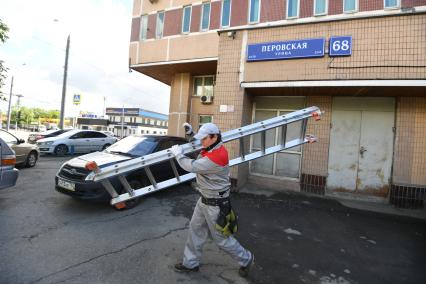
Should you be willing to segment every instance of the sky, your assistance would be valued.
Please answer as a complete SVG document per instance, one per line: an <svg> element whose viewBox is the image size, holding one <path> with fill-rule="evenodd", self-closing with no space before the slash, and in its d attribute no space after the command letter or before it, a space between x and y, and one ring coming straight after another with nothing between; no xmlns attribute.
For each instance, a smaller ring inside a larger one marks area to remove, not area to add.
<svg viewBox="0 0 426 284"><path fill-rule="evenodd" d="M104 109L104 97L106 107L136 107L167 114L169 109L169 95L170 87L135 71L129 73L128 62L133 0L0 0L0 18L10 29L8 33L9 38L4 44L0 44L0 58L8 69L8 77L1 91L9 95L12 75L14 77L13 94L22 94L21 105L28 107L38 107L46 109L60 109L61 105L63 74L65 62L66 39L70 35L70 48L66 97L65 116L76 116L81 112L91 112L102 116ZM81 105L76 107L73 103L74 94L81 94ZM0 102L0 108L4 114L7 110L8 102ZM11 105L16 105L17 97L13 97Z"/></svg>

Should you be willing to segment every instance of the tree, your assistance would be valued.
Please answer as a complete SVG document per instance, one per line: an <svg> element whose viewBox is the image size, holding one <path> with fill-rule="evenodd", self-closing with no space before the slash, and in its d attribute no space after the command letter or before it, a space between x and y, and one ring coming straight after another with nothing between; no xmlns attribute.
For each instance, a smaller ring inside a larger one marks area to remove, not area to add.
<svg viewBox="0 0 426 284"><path fill-rule="evenodd" d="M4 60L0 60L0 99L5 100L5 97L3 91L2 93L2 88L4 84L4 80L6 79L6 75L7 69L3 64ZM9 28L3 23L1 19L0 20L0 43L4 43L8 38L7 32L9 31Z"/></svg>

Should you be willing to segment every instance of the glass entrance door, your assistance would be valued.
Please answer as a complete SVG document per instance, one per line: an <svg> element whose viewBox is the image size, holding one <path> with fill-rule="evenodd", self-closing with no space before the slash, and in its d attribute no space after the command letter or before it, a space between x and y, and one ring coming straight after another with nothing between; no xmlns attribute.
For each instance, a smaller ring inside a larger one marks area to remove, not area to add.
<svg viewBox="0 0 426 284"><path fill-rule="evenodd" d="M262 158L257 159L251 162L250 169L250 174L257 175L294 179L298 180L300 178L301 156L301 146L297 146ZM295 110L281 110L277 109L273 110L268 110L256 109L254 115L254 122L258 122L267 119L288 113ZM280 144L281 128L270 130L266 131L266 147L269 147ZM301 130L301 121L287 125L287 133L286 142L299 138ZM261 135L257 134L252 136L251 147L252 152L257 151L261 149Z"/></svg>

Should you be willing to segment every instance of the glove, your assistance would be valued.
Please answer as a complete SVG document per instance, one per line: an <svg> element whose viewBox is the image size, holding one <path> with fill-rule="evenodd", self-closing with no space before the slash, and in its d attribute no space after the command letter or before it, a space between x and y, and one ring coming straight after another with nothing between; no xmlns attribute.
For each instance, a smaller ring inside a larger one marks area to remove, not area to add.
<svg viewBox="0 0 426 284"><path fill-rule="evenodd" d="M171 151L172 153L175 157L181 154L183 154L183 150L181 146L177 145L175 145L171 147Z"/></svg>
<svg viewBox="0 0 426 284"><path fill-rule="evenodd" d="M182 127L184 127L185 131L186 134L189 135L193 134L193 130L191 125L189 123L185 122L186 123L183 123Z"/></svg>

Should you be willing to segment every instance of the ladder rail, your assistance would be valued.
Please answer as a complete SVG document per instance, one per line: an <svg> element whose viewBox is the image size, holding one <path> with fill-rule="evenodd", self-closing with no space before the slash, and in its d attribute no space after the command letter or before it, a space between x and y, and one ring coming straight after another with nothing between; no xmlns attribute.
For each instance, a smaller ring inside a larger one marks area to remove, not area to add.
<svg viewBox="0 0 426 284"><path fill-rule="evenodd" d="M187 173L189 174L182 175L179 180L175 177L161 182L157 182L155 186L151 185L138 189L134 189L132 195L128 193L124 193L120 195L116 196L111 199L111 205L115 205L125 201L143 196L183 183L190 181L196 177L196 174L192 173ZM243 159L242 157L235 158L229 161L229 165L230 167L254 160L258 158L273 154L296 146L301 145L313 142L307 137L302 141L298 138L287 142L281 145L277 145L270 147L266 148L264 154L261 150L245 155Z"/></svg>
<svg viewBox="0 0 426 284"><path fill-rule="evenodd" d="M314 106L276 117L228 131L222 134L222 139L223 143L235 140L246 136L250 136L257 133L261 133L267 130L275 128L315 116L321 115L321 112L319 108ZM107 179L111 177L127 173L138 169L143 168L174 158L169 148L161 151L157 152L141 157L118 163L114 165L100 168L99 172L92 172L86 177L86 181L99 181ZM200 141L194 141L181 145L184 154L188 154L202 149Z"/></svg>

